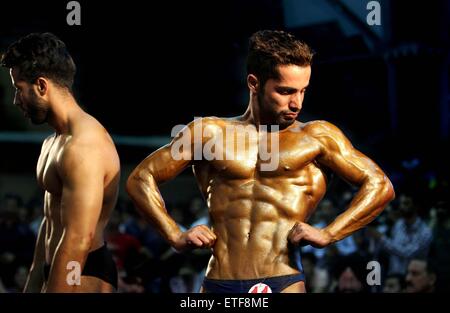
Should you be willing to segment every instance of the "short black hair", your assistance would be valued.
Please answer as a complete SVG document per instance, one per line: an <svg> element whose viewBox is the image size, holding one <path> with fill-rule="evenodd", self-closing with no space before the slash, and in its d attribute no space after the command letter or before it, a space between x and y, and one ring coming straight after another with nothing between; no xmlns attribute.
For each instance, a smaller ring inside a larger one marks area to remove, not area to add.
<svg viewBox="0 0 450 313"><path fill-rule="evenodd" d="M16 67L18 69L20 78L30 83L34 83L38 77L42 76L50 79L59 86L67 88L71 91L76 71L76 67L74 62L66 47L65 43L53 34L48 33L32 33L11 44L1 59L1 65L8 68Z"/></svg>
<svg viewBox="0 0 450 313"><path fill-rule="evenodd" d="M278 79L279 75L277 70L277 66L282 65L288 65L309 66L312 64L312 60L314 53L312 49L305 43L299 40L293 35L285 31L271 30L262 30L253 34L249 40L249 48L247 60L247 74L254 74L260 80L263 85L269 78Z"/></svg>

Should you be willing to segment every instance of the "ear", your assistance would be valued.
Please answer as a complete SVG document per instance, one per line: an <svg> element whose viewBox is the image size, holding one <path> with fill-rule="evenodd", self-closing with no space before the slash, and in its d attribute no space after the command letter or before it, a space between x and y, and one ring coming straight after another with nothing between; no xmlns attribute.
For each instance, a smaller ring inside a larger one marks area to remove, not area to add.
<svg viewBox="0 0 450 313"><path fill-rule="evenodd" d="M254 75L253 74L249 74L247 77L247 83L249 90L253 93L257 93L259 89L259 82L258 78Z"/></svg>
<svg viewBox="0 0 450 313"><path fill-rule="evenodd" d="M47 94L49 85L49 82L46 78L42 77L38 77L36 80L37 91L40 96L44 96Z"/></svg>

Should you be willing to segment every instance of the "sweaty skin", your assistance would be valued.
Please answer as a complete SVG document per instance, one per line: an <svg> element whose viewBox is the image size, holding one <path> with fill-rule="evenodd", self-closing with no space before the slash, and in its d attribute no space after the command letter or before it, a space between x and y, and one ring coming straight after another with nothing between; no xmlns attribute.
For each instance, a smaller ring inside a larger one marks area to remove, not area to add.
<svg viewBox="0 0 450 313"><path fill-rule="evenodd" d="M310 244L317 247L324 247L345 237L363 227L375 218L394 196L392 185L380 168L367 157L355 149L339 129L326 121L299 122L294 120L301 107L305 89L309 82L310 70L292 65L280 67L280 79L267 81L262 96L257 97L259 86L249 79L251 98L247 112L240 117L228 119L211 117L201 119L201 128L198 120L191 123L169 144L152 153L132 172L127 183L127 190L137 207L155 226L169 243L178 250L194 247L212 248L212 254L205 276L212 279L247 279L294 274L299 272L289 258L289 241L293 244ZM204 225L195 227L183 233L168 214L157 186L171 179L188 166L192 166L201 191L207 202L212 224L211 229ZM359 191L347 209L325 228L317 229L306 223L325 193L327 181L323 168L328 168L350 183L359 187ZM214 143L220 153L234 145L235 159L219 158L208 160L194 160L195 150ZM278 163L275 169L268 171L262 170L261 145L263 140L267 140L266 147L271 147L271 140L278 140ZM189 141L190 149L181 149L184 158L174 157L173 149L180 146L180 140ZM304 282L298 282L286 288L283 292L305 292ZM271 123L282 126L280 131L268 133L257 126ZM238 129L247 126L247 132L238 131L227 139L222 135L229 129ZM237 149L235 145L239 136L246 138L245 143ZM187 132L192 134L201 129L202 136L186 136ZM286 110L295 112L287 115ZM274 108L270 112L266 107Z"/></svg>
<svg viewBox="0 0 450 313"><path fill-rule="evenodd" d="M69 262L74 261L79 263L81 273L89 252L95 250L104 245L103 232L117 199L120 170L120 161L111 137L99 122L82 110L71 96L59 89L52 81L42 77L38 79L40 86L22 81L17 69L11 69L11 76L16 92L14 103L21 108L25 115L32 119L42 115L36 114L38 105L48 108L48 123L55 128L56 132L44 141L37 165L37 180L40 187L45 191L44 200L44 217L38 235L33 261L24 292L109 292L113 290L112 285L98 278L81 275L80 285L67 283L67 277L73 267L66 268ZM44 264L51 264L48 282L44 278ZM36 95L41 93L41 99Z"/></svg>

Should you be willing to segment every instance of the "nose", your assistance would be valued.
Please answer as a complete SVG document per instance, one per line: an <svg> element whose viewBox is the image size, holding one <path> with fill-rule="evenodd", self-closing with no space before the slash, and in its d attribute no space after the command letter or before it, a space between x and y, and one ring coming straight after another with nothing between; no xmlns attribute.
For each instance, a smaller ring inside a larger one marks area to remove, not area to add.
<svg viewBox="0 0 450 313"><path fill-rule="evenodd" d="M289 102L289 109L294 112L298 112L300 111L302 107L303 96L300 92L300 94L297 94L292 97Z"/></svg>

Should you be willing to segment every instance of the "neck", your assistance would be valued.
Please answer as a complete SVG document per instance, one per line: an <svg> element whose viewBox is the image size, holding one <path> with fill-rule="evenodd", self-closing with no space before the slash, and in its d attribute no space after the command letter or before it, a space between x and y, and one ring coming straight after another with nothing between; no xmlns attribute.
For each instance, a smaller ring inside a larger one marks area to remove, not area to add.
<svg viewBox="0 0 450 313"><path fill-rule="evenodd" d="M250 98L248 106L245 112L241 117L241 119L245 121L258 127L261 125L269 125L274 124L267 120L269 119L263 117L263 112L261 112L259 103L258 102L257 96L250 93Z"/></svg>
<svg viewBox="0 0 450 313"><path fill-rule="evenodd" d="M261 107L258 101L258 97L250 92L250 98L248 106L245 112L239 119L253 125L259 130L261 125L268 127L264 128L269 132L275 131L272 129L272 125L278 125L277 131L283 131L292 127L295 127L295 123L288 125L281 125L269 115L264 113L261 109Z"/></svg>
<svg viewBox="0 0 450 313"><path fill-rule="evenodd" d="M57 134L65 134L69 132L69 126L71 121L74 116L82 111L71 94L70 94L56 96L54 100L50 100L50 111L48 120L48 124L55 129Z"/></svg>

